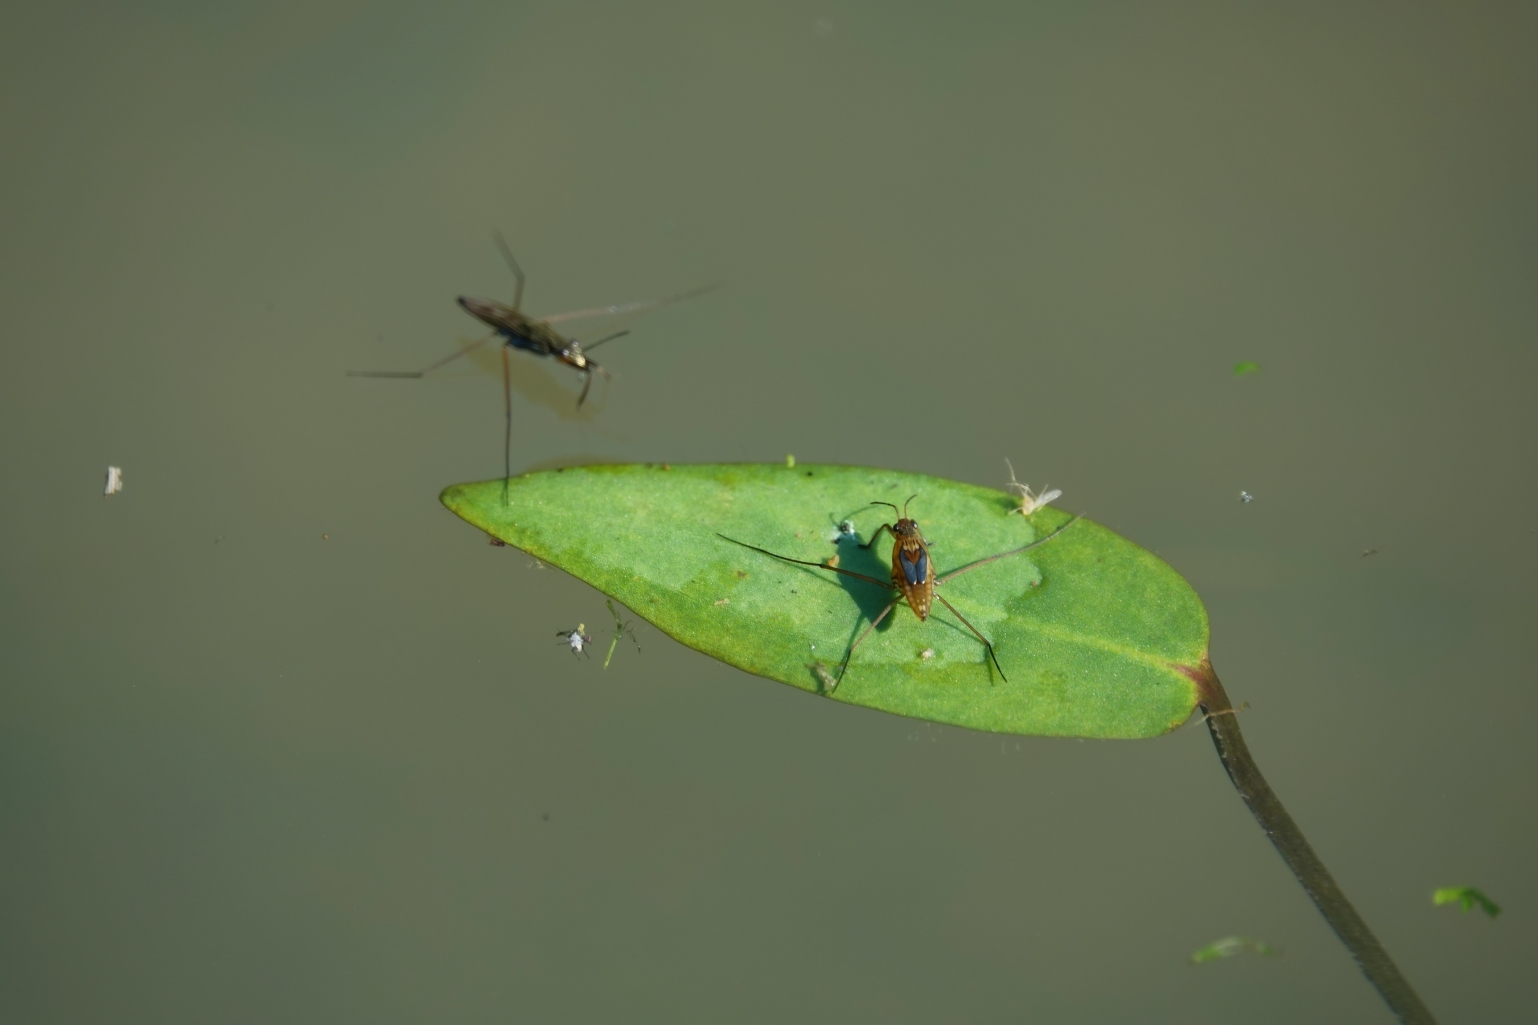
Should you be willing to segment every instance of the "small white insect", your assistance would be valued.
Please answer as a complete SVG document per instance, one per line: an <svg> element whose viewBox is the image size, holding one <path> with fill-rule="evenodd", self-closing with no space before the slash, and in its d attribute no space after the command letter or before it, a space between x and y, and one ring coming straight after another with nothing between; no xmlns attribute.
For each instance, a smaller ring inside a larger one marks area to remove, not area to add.
<svg viewBox="0 0 1538 1025"><path fill-rule="evenodd" d="M574 655L587 654L585 648L592 643L592 638L585 634L585 624L580 623L576 629L562 631L557 631L557 636L563 638L563 643L568 644Z"/></svg>
<svg viewBox="0 0 1538 1025"><path fill-rule="evenodd" d="M1062 495L1062 491L1058 489L1048 490L1048 486L1044 486L1040 493L1033 494L1027 485L1016 480L1012 465L1007 458L1006 463L1010 470L1011 480L1007 486L1017 490L1020 494L1021 507L1010 512L1017 512L1027 516L1043 508Z"/></svg>
<svg viewBox="0 0 1538 1025"><path fill-rule="evenodd" d="M115 466L109 466L107 469L106 481L104 495L113 495L123 490L122 468Z"/></svg>
<svg viewBox="0 0 1538 1025"><path fill-rule="evenodd" d="M1253 496L1245 491L1241 490L1239 497L1239 502L1247 504L1253 501Z"/></svg>
<svg viewBox="0 0 1538 1025"><path fill-rule="evenodd" d="M841 543L847 540L858 540L858 534L852 520L846 519L837 525L836 534L830 539L836 544Z"/></svg>
<svg viewBox="0 0 1538 1025"><path fill-rule="evenodd" d="M935 652L933 648L926 648L920 652L920 656L921 660L927 660L931 659L935 656Z"/></svg>

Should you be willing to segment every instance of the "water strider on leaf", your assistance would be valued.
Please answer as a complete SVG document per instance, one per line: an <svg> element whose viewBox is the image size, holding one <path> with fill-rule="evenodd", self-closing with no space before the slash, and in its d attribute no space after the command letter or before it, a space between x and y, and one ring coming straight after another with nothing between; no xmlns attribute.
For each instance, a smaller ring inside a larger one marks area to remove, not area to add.
<svg viewBox="0 0 1538 1025"><path fill-rule="evenodd" d="M1009 679L999 663L992 643L948 601L936 591L937 587L963 574L1008 556L1022 553L1045 543L1070 526L1078 517L1070 520L1046 536L1026 545L975 561L941 576L937 576L929 552L930 545L915 521L908 516L907 507L915 495L909 497L900 511L893 503L877 501L870 504L890 506L899 515L895 523L883 523L860 548L870 549L884 530L893 537L891 578L889 582L838 567L836 557L820 562L795 559L719 534L723 539L782 561L831 571L896 591L896 595L851 644L830 684L825 671L817 674L829 693L837 687L847 669L854 652L900 601L905 601L921 621L927 621L933 602L938 599L984 646L989 660L1006 683Z"/></svg>

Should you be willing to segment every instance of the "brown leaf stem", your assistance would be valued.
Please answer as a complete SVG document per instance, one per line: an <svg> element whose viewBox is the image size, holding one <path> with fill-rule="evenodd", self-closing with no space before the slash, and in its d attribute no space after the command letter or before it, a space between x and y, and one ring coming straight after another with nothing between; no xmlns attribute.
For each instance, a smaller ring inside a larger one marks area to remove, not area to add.
<svg viewBox="0 0 1538 1025"><path fill-rule="evenodd" d="M1408 1025L1436 1025L1433 1016L1331 876L1259 770L1243 738L1234 709L1209 660L1204 658L1198 667L1182 669L1198 686L1199 702L1219 756L1233 784L1294 875L1370 981L1400 1021Z"/></svg>

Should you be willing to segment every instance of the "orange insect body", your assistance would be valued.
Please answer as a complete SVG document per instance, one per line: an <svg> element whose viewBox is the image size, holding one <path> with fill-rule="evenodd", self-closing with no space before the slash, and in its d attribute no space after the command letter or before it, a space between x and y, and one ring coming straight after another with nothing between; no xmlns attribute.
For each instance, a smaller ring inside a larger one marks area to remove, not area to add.
<svg viewBox="0 0 1538 1025"><path fill-rule="evenodd" d="M902 516L895 524L883 526L894 535L891 576L893 583L921 621L927 620L935 595L935 574L926 541L914 520Z"/></svg>

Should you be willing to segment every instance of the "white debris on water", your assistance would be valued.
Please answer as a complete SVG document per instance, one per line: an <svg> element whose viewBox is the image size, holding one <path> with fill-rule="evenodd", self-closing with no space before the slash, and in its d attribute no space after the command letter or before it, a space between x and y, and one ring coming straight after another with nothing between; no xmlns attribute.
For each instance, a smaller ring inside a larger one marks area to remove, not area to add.
<svg viewBox="0 0 1538 1025"><path fill-rule="evenodd" d="M562 643L568 644L574 655L587 654L585 648L592 643L592 638L585 634L585 624L580 623L576 629L558 631L556 635L564 639Z"/></svg>
<svg viewBox="0 0 1538 1025"><path fill-rule="evenodd" d="M108 466L104 494L108 496L118 493L123 489L122 467Z"/></svg>
<svg viewBox="0 0 1538 1025"><path fill-rule="evenodd" d="M1027 485L1016 480L1012 465L1007 458L1006 463L1010 471L1011 481L1006 486L1019 491L1021 504L1019 509L1010 510L1028 516L1041 509L1063 494L1060 489L1049 489L1045 485L1040 493L1033 493Z"/></svg>

